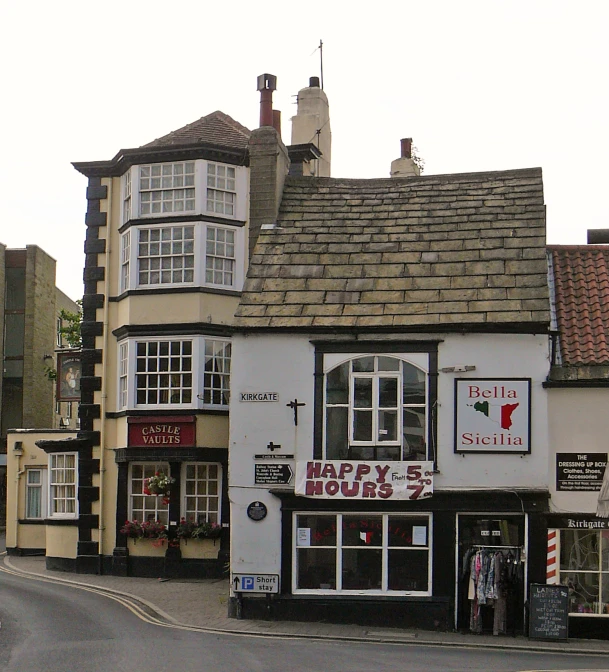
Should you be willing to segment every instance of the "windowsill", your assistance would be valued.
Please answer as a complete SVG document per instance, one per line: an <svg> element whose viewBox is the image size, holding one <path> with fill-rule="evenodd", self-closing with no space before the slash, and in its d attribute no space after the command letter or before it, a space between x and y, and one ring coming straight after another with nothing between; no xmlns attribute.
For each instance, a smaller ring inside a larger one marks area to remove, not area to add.
<svg viewBox="0 0 609 672"><path fill-rule="evenodd" d="M44 519L43 524L50 526L79 526L79 520L77 515L71 517L62 518L56 517L51 517Z"/></svg>
<svg viewBox="0 0 609 672"><path fill-rule="evenodd" d="M194 286L170 285L170 286L141 289L130 289L121 293L120 295L108 297L110 302L119 302L131 296L139 296L165 294L190 293L201 293L216 294L228 296L241 297L241 291L234 289L221 288L213 286Z"/></svg>
<svg viewBox="0 0 609 672"><path fill-rule="evenodd" d="M128 409L115 412L106 412L105 417L110 419L117 418L121 418L127 416L148 416L161 413L164 415L215 415L228 416L229 412L229 408L225 407L198 409L187 409L163 408L156 407L148 409Z"/></svg>
<svg viewBox="0 0 609 672"><path fill-rule="evenodd" d="M45 525L46 523L45 519L39 518L34 518L30 519L26 518L27 519L20 519L16 522L21 525Z"/></svg>
<svg viewBox="0 0 609 672"><path fill-rule="evenodd" d="M140 218L133 218L122 224L118 231L121 234L131 227L135 226L150 225L166 223L186 223L202 221L237 227L244 227L246 223L245 220L229 217L223 217L216 214L201 213L175 214L162 213L157 216L152 216Z"/></svg>

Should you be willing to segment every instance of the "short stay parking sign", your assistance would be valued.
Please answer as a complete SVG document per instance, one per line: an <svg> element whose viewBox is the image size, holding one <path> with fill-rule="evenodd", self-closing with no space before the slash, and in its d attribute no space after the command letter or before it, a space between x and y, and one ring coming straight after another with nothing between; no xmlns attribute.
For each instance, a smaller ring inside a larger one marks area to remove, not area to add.
<svg viewBox="0 0 609 672"><path fill-rule="evenodd" d="M250 592L275 593L279 593L279 575L269 574L232 574L232 585L234 592Z"/></svg>

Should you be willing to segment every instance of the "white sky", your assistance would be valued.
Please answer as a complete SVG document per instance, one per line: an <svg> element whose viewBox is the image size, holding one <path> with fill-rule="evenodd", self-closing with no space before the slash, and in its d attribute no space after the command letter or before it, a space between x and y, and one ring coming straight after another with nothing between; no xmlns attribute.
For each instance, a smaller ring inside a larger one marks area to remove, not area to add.
<svg viewBox="0 0 609 672"><path fill-rule="evenodd" d="M75 300L82 295L82 278L86 179L73 169L70 162L111 159L119 149L139 146L219 109L250 128L258 126L259 102L255 78L266 71L279 77L273 106L283 112L283 140L289 145L295 93L319 72L319 39L324 41L324 87L329 99L333 139L332 174L336 177L389 177L390 162L399 156L401 137L412 137L426 163L425 174L543 167L549 243L585 244L587 228L608 228L609 140L609 2L605 0L459 0L405 0L245 1L182 0L173 4L156 0L86 1L0 0L0 61L2 69L2 141L0 242L15 248L35 243L57 259L57 285Z"/></svg>

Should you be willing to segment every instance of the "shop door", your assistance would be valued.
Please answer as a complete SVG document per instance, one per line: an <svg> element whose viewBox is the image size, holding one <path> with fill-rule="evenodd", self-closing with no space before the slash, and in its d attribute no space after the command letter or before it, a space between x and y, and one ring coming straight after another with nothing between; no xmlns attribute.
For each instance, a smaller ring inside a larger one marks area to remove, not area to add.
<svg viewBox="0 0 609 672"><path fill-rule="evenodd" d="M481 634L512 635L523 632L525 569L524 542L524 517L500 515L458 515L457 612L457 627L460 631Z"/></svg>

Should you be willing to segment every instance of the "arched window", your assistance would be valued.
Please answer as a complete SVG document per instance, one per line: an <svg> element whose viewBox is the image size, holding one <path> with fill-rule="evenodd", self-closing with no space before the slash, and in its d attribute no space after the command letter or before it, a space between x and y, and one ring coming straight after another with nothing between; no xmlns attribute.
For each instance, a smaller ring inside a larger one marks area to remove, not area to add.
<svg viewBox="0 0 609 672"><path fill-rule="evenodd" d="M325 374L324 401L325 410L324 435L325 459L384 460L427 460L427 373L409 362L394 356L380 355L365 355L343 362Z"/></svg>

